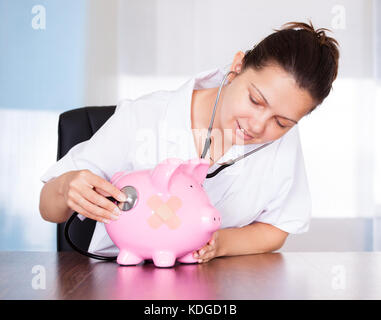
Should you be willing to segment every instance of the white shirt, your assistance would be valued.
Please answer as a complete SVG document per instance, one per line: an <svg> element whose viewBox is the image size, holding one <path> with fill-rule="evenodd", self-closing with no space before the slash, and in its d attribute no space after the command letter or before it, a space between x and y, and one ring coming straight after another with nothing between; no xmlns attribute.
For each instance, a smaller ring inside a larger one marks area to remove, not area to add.
<svg viewBox="0 0 381 320"><path fill-rule="evenodd" d="M121 171L132 171L150 169L167 158L174 157L185 160L198 158L191 127L191 100L194 89L218 87L229 66L199 73L176 90L170 91L157 91L134 100L123 100L118 103L115 112L101 128L88 140L76 145L62 158L50 167L40 179L45 182L68 171L86 169L109 181L114 173ZM204 180L203 185L211 202L219 211L222 219L221 228L244 226L256 221L270 224L289 233L296 234L308 231L311 212L311 201L297 124L285 134L270 145L224 169L214 177ZM97 222L88 252L118 253L118 249L109 238L103 223ZM233 159L260 146L261 144L236 145L231 147L216 164L209 168L209 174L219 167L218 163ZM83 220L84 216L78 215Z"/></svg>

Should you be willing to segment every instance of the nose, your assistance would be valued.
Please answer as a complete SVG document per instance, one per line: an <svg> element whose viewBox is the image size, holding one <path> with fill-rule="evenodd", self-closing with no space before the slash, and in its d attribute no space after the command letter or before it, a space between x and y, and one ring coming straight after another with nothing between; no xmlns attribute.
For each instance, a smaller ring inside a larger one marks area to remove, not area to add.
<svg viewBox="0 0 381 320"><path fill-rule="evenodd" d="M270 115L266 112L264 108L260 107L258 107L253 113L249 119L249 128L254 135L256 136L260 136L264 131L266 124L267 121Z"/></svg>
<svg viewBox="0 0 381 320"><path fill-rule="evenodd" d="M220 213L216 214L213 216L213 222L218 225L222 224L221 223L221 218L219 214Z"/></svg>
<svg viewBox="0 0 381 320"><path fill-rule="evenodd" d="M212 206L208 206L206 213L206 214L209 218L209 222L211 222L210 227L214 228L220 225L221 223L221 216L219 212L216 208Z"/></svg>

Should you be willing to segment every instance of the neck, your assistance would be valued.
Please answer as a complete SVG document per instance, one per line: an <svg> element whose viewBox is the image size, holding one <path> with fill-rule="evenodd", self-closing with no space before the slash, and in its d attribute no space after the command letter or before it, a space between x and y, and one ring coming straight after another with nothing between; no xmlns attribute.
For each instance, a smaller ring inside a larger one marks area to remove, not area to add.
<svg viewBox="0 0 381 320"><path fill-rule="evenodd" d="M207 129L210 123L212 115L218 88L207 88L209 89L194 90L192 98L192 122L194 123L194 127L198 129ZM213 129L220 129L220 124L219 120L220 114L218 105L213 123Z"/></svg>
<svg viewBox="0 0 381 320"><path fill-rule="evenodd" d="M218 91L219 88L207 88L209 89L194 90L192 96L192 129L200 129L207 130L209 127ZM211 137L212 141L209 151L213 163L219 159L231 146L224 146L228 142L224 138L224 131L220 122L220 116L222 92L221 93L220 99L217 104L215 116L212 127ZM205 137L201 143L202 144L198 150L200 150L199 155L202 153L205 141ZM196 136L196 141L199 140Z"/></svg>

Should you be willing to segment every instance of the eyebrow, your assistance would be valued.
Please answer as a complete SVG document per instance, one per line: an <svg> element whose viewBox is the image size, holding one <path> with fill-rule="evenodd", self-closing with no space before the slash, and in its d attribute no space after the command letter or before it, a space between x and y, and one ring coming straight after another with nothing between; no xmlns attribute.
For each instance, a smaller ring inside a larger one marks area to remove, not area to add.
<svg viewBox="0 0 381 320"><path fill-rule="evenodd" d="M260 90L251 82L250 83L259 93L265 102L267 106L270 106L268 102ZM284 116L278 115L277 116L291 121L295 123L296 125L298 122L294 120Z"/></svg>

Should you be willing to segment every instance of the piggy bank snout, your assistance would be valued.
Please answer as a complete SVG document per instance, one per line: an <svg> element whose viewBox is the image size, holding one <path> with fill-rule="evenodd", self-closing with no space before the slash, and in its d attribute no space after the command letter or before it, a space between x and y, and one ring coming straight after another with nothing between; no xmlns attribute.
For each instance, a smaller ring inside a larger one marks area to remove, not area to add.
<svg viewBox="0 0 381 320"><path fill-rule="evenodd" d="M221 224L221 217L218 211L216 209L213 215L213 221L214 223L218 228Z"/></svg>
<svg viewBox="0 0 381 320"><path fill-rule="evenodd" d="M220 227L221 223L221 217L219 212L218 211L218 210L211 206L209 206L205 208L204 207L202 220L204 221L205 225L208 230L216 230Z"/></svg>

